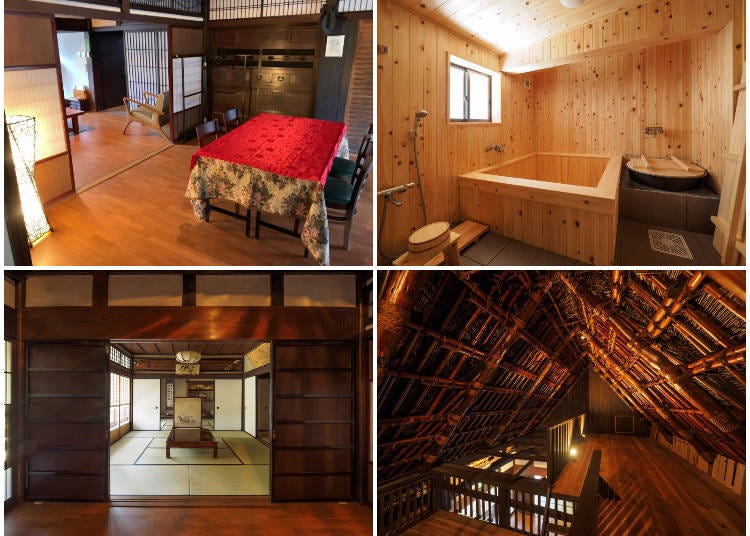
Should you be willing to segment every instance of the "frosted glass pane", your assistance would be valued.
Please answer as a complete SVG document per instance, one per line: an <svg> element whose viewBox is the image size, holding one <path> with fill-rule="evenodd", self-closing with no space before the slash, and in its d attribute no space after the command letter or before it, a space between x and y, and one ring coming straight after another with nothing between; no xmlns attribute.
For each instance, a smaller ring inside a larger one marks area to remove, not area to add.
<svg viewBox="0 0 750 536"><path fill-rule="evenodd" d="M5 89L4 94L5 116L23 115L34 117L36 121L36 134L35 155L36 161L66 152L66 146L65 142L67 134L63 127L63 113L56 68L12 71L5 71L4 76Z"/></svg>
<svg viewBox="0 0 750 536"><path fill-rule="evenodd" d="M214 275L196 275L196 305L201 306L271 306L270 289L270 275Z"/></svg>
<svg viewBox="0 0 750 536"><path fill-rule="evenodd" d="M463 119L464 111L464 70L452 67L450 69L450 119Z"/></svg>
<svg viewBox="0 0 750 536"><path fill-rule="evenodd" d="M347 307L356 305L356 276L347 274L334 274L330 275L285 275L284 282L284 306L324 306Z"/></svg>
<svg viewBox="0 0 750 536"><path fill-rule="evenodd" d="M182 274L151 274L117 275L109 275L109 306L182 306Z"/></svg>
<svg viewBox="0 0 750 536"><path fill-rule="evenodd" d="M470 107L470 114L469 118L473 120L489 120L490 77L482 74L469 71Z"/></svg>
<svg viewBox="0 0 750 536"><path fill-rule="evenodd" d="M26 307L75 306L92 306L93 278L92 274L72 275L31 275L27 278L26 289Z"/></svg>

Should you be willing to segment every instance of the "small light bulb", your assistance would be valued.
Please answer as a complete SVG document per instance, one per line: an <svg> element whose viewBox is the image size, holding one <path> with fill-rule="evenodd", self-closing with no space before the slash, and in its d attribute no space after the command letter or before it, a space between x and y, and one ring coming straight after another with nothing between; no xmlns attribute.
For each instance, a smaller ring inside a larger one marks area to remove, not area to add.
<svg viewBox="0 0 750 536"><path fill-rule="evenodd" d="M571 447L570 451L570 455L573 457L577 456L577 449L575 447Z"/></svg>

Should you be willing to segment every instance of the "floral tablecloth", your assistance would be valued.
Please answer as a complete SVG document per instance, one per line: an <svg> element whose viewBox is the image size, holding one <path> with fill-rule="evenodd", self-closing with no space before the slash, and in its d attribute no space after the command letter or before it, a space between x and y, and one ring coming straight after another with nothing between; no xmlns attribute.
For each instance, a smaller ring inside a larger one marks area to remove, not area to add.
<svg viewBox="0 0 750 536"><path fill-rule="evenodd" d="M329 264L329 245L327 216L323 191L325 181L346 130L346 124L305 118L261 114L202 148L193 155L186 195L192 203L195 216L198 220L206 220L209 198L223 198L261 211L297 218L303 221L301 240L316 261L323 265Z"/></svg>

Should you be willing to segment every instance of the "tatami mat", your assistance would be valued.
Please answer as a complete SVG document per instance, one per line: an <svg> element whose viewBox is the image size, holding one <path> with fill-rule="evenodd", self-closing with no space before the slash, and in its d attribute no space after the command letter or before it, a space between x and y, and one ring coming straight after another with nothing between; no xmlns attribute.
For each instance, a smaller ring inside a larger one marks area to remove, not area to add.
<svg viewBox="0 0 750 536"><path fill-rule="evenodd" d="M143 451L146 449L153 438L141 437L126 437L121 439L111 446L110 451L110 464L115 465L130 465L134 464Z"/></svg>
<svg viewBox="0 0 750 536"><path fill-rule="evenodd" d="M224 442L229 446L237 457L246 465L255 464L267 465L270 463L269 458L269 448L250 436L242 438L224 438Z"/></svg>
<svg viewBox="0 0 750 536"><path fill-rule="evenodd" d="M217 458L213 458L213 449L173 448L170 451L170 458L166 458L166 449L162 447L160 448L147 448L137 461L136 465L157 465L161 464L174 465L190 465L194 464L207 465L241 465L242 463L229 448L217 449Z"/></svg>
<svg viewBox="0 0 750 536"><path fill-rule="evenodd" d="M269 495L269 465L251 465L236 467L208 466L190 465L190 495Z"/></svg>
<svg viewBox="0 0 750 536"><path fill-rule="evenodd" d="M267 495L269 491L269 448L243 431L219 431L213 433L218 445L217 458L213 458L213 449L199 449L171 448L170 459L166 458L166 439L171 428L163 431L135 431L129 433L110 447L110 494L115 495Z"/></svg>
<svg viewBox="0 0 750 536"><path fill-rule="evenodd" d="M190 466L182 465L139 466L135 465L111 465L110 470L110 495L190 495L189 470Z"/></svg>

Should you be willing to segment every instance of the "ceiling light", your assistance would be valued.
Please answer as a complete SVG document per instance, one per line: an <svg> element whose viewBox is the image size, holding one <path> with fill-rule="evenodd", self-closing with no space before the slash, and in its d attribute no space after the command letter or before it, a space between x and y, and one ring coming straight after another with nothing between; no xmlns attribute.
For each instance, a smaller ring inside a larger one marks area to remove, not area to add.
<svg viewBox="0 0 750 536"><path fill-rule="evenodd" d="M560 0L561 3L564 7L569 8L574 8L578 7L583 4L584 0Z"/></svg>
<svg viewBox="0 0 750 536"><path fill-rule="evenodd" d="M199 362L203 356L199 352L190 350L183 350L176 353L176 359L179 363L192 364Z"/></svg>

